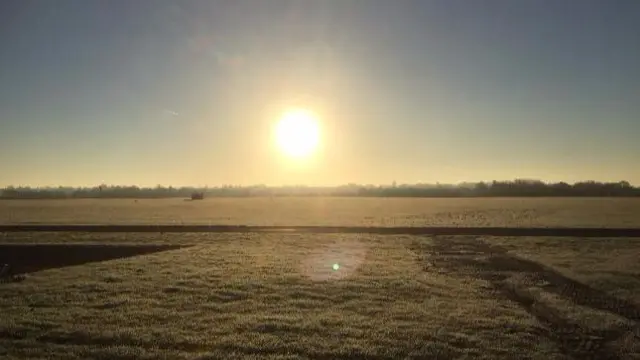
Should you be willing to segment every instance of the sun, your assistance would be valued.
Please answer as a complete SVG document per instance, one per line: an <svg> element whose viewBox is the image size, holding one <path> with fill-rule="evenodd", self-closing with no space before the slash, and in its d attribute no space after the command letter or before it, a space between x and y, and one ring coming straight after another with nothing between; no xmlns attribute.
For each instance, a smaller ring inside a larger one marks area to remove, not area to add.
<svg viewBox="0 0 640 360"><path fill-rule="evenodd" d="M320 133L317 116L313 113L305 109L290 109L283 114L276 125L275 130L275 139L276 143L282 152L288 156L296 158L303 158L312 154L318 147L320 140Z"/></svg>

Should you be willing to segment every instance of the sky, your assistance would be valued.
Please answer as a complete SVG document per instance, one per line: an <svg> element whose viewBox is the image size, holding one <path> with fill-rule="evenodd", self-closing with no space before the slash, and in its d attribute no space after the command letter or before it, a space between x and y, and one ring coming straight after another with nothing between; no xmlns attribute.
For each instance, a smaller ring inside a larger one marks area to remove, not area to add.
<svg viewBox="0 0 640 360"><path fill-rule="evenodd" d="M179 1L5 0L0 3L0 186L92 186L100 183L136 185L317 185L457 182L522 178L572 182L583 180L640 182L640 140L640 13L638 0L520 0L360 0L293 1L275 0ZM291 107L303 107L317 114L321 131L320 148L305 161L288 159L273 145L272 126L281 114Z"/></svg>

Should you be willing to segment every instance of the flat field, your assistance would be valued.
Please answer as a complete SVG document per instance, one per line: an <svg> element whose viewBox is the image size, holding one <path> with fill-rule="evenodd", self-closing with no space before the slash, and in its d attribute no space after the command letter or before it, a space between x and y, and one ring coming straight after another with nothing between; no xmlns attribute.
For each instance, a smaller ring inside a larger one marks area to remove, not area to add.
<svg viewBox="0 0 640 360"><path fill-rule="evenodd" d="M465 226L528 227L640 227L640 199L630 198L516 198L385 198L284 197L280 198L213 198L200 201L187 201L183 199L123 200L117 199L39 200L0 200L0 224L210 224L294 226L298 225L351 226Z"/></svg>
<svg viewBox="0 0 640 360"><path fill-rule="evenodd" d="M0 283L0 359L461 359L640 359L640 238L587 238L376 235L372 234L78 233L23 233L0 233L0 262L9 262L28 271L26 277ZM274 199L286 204L270 212L265 199L214 199L191 203L176 199L138 201L110 200L92 201L76 200L84 210L74 209L73 202L39 201L1 202L0 212L24 215L13 223L115 223L127 213L129 223L146 223L179 214L181 205L194 224L219 217L229 207L234 224L301 225L363 225L355 219L377 218L378 226L400 225L379 221L387 217L403 221L418 213L425 222L460 217L472 222L444 224L482 226L492 213L499 218L490 226L536 226L530 223L506 222L508 210L522 214L538 206L536 221L548 226L608 226L598 221L619 226L638 226L640 210L638 200L586 199L511 199ZM112 221L98 221L99 209L112 209ZM44 205L39 217L24 211ZM286 214L297 214L297 221L285 221ZM565 219L565 223L552 223L553 215ZM263 201L252 214L249 204Z"/></svg>

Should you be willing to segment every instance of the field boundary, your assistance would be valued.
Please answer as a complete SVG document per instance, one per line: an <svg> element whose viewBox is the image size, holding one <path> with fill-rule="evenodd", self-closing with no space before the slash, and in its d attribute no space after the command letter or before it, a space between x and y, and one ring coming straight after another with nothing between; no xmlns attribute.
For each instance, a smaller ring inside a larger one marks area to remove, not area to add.
<svg viewBox="0 0 640 360"><path fill-rule="evenodd" d="M115 225L67 225L45 224L17 224L15 225L0 225L0 232L92 232L115 233L122 232L133 233L137 232L182 233L317 233L321 234L334 233L348 233L394 235L463 235L486 236L511 236L515 237L526 236L573 237L640 237L640 228L592 228L510 227L379 227L349 226L258 226L236 225L175 225L161 224L157 225L147 224Z"/></svg>

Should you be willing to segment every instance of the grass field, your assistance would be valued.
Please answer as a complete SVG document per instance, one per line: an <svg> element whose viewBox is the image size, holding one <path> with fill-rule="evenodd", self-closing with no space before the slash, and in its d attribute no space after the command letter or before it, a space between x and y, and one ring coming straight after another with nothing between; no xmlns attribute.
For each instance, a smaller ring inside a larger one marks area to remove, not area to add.
<svg viewBox="0 0 640 360"><path fill-rule="evenodd" d="M4 234L7 244L46 240L51 244L181 244L180 249L31 273L23 282L0 284L0 356L11 359L34 358L67 359L75 358L128 359L145 358L190 359L245 358L283 359L514 358L587 358L584 354L611 354L621 359L639 357L637 322L640 316L640 306L634 302L640 288L640 239L574 239L446 237L270 234L242 235L219 234L167 235L137 234ZM341 267L335 272L331 265L338 263Z"/></svg>
<svg viewBox="0 0 640 360"><path fill-rule="evenodd" d="M540 227L640 227L640 199L629 198L514 198L439 199L416 198L293 198L213 198L200 201L187 201L183 199L137 200L101 199L55 200L0 200L0 224L37 224L44 223L67 224L237 224L248 225L281 225L285 226L304 225L375 226L457 226Z"/></svg>
<svg viewBox="0 0 640 360"><path fill-rule="evenodd" d="M477 359L640 359L640 238L560 238L457 236L420 236L336 234L240 234L68 233L0 233L0 262L9 261L30 271L22 281L0 283L0 358L9 359ZM577 220L556 226L592 226L588 219L617 219L617 226L634 226L633 210L637 201L596 199L550 200L489 199L487 204L461 198L448 205L440 200L391 200L355 199L355 204L346 204L344 199L286 199L287 205L263 216L272 220L283 216L305 201L312 208L325 201L324 210L299 210L296 222L325 224L369 217L407 219L412 208L429 220L428 214L457 213L459 217L481 207L486 214L467 216L473 223L510 201L516 212L539 206L537 221L575 212ZM166 217L181 211L160 206L187 206L186 214L202 222L208 211L218 215L222 203L235 210L236 224L260 220L260 214L251 215L243 200L214 200L193 203L172 200L144 203L79 201L88 213L78 212L78 218L89 223L101 207L114 209L113 219L121 219L120 210L140 206ZM47 204L40 217L11 221L71 222L75 208L63 202L35 202L0 203L0 212L18 214L11 209ZM130 222L147 221L153 217L141 211ZM333 212L340 208L353 210L348 220ZM585 209L591 200L599 211ZM32 244L46 244L50 247L29 248Z"/></svg>

